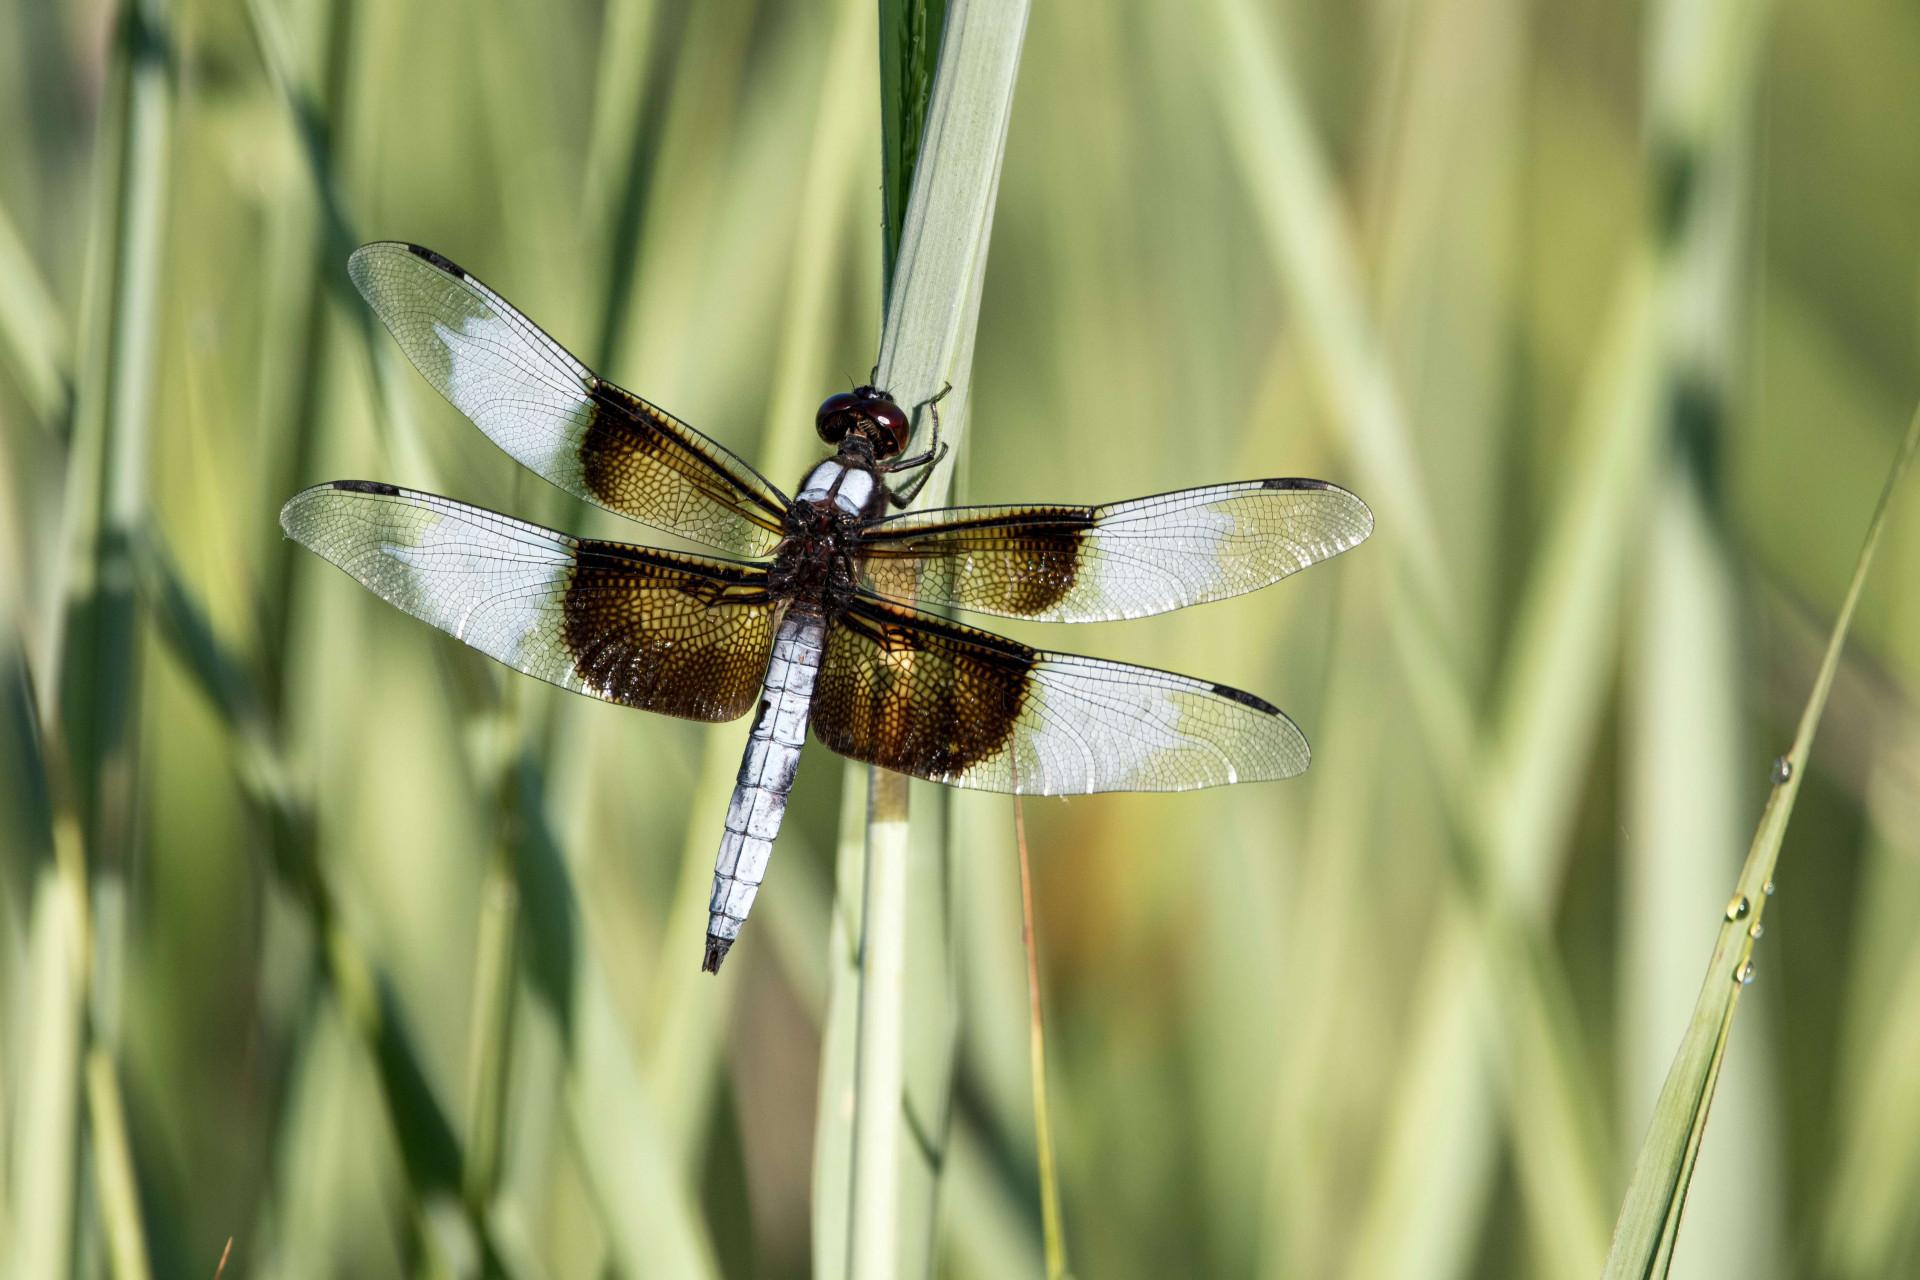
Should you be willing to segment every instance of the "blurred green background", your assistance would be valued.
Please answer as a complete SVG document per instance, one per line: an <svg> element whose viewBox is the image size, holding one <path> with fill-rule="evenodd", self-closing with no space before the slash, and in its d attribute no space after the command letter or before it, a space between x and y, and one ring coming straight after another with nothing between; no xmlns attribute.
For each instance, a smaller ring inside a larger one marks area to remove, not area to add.
<svg viewBox="0 0 1920 1280"><path fill-rule="evenodd" d="M1082 1277L1594 1276L1656 1093L1687 1020L1727 894L1920 379L1920 9L1886 0L1042 0L1034 5L999 195L959 499L1096 502L1243 477L1314 474L1356 488L1381 517L1372 543L1271 592L1124 626L1005 628L1030 642L1193 672L1257 691L1290 711L1317 748L1306 778L1230 791L1029 804L1054 1119L1072 1260ZM233 1276L787 1277L808 1274L820 1047L835 850L857 821L861 775L811 747L755 921L717 982L696 973L711 858L744 726L701 729L535 688L394 611L279 537L279 504L320 478L378 477L605 536L667 540L573 508L494 449L409 370L344 281L345 253L374 237L426 243L484 278L593 365L791 482L812 453L812 406L870 366L880 322L880 128L873 0L0 0L0 1260L20 1280L211 1276L230 1236ZM1677 1274L1768 1277L1920 1275L1920 721L1910 692L1920 675L1920 515L1899 509L1816 749L1690 1199ZM914 788L924 855L910 1116L938 1197L905 1231L954 1277L1040 1271L1017 879L1007 801Z"/></svg>

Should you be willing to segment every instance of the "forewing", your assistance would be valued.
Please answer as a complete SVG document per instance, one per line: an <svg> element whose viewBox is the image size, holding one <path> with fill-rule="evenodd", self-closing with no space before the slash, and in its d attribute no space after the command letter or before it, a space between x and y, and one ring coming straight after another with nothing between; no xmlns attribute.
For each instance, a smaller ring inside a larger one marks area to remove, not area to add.
<svg viewBox="0 0 1920 1280"><path fill-rule="evenodd" d="M636 520L742 556L765 556L776 545L787 498L744 461L679 420L596 375L493 291L446 258L416 246L383 241L358 248L348 263L352 280L421 374L491 439L519 462L568 492Z"/></svg>
<svg viewBox="0 0 1920 1280"><path fill-rule="evenodd" d="M812 712L813 731L824 745L851 758L929 780L992 791L1032 794L1079 794L1110 791L1174 791L1295 776L1307 768L1311 754L1300 731L1278 709L1240 690L1158 670L1032 649L999 636L863 599L830 626Z"/></svg>
<svg viewBox="0 0 1920 1280"><path fill-rule="evenodd" d="M284 531L396 606L515 669L592 697L688 719L720 722L738 717L755 705L778 620L759 568L623 544L580 539L441 497L372 482L340 481L307 489L285 504L280 517Z"/></svg>
<svg viewBox="0 0 1920 1280"><path fill-rule="evenodd" d="M1270 479L1199 488L1097 507L1049 506L960 508L911 513L872 524L860 535L870 591L900 604L947 605L988 614L1065 623L1135 618L1252 591L1355 546L1372 533L1372 513L1358 497L1328 482L1306 479Z"/></svg>

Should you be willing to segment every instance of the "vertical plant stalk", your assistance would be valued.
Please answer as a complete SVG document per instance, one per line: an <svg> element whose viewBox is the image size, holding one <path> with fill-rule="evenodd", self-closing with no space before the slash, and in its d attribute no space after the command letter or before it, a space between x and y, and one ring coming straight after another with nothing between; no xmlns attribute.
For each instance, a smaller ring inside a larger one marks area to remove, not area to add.
<svg viewBox="0 0 1920 1280"><path fill-rule="evenodd" d="M885 1280L897 1273L899 1116L904 1074L903 1038L907 900L908 778L874 767L869 772L864 899L859 966L859 996L855 1069L856 1120L852 1156L853 1195L850 1207L850 1271L855 1280Z"/></svg>
<svg viewBox="0 0 1920 1280"><path fill-rule="evenodd" d="M129 0L117 14L116 67L103 143L112 158L98 167L89 279L94 289L84 436L69 457L67 627L61 643L60 674L46 683L57 704L43 705L42 740L56 797L54 836L58 874L78 951L71 967L69 997L84 1002L79 1024L86 1050L70 1064L78 1076L66 1098L86 1094L97 1192L114 1280L148 1280L150 1268L116 1066L125 887L136 829L141 618L131 548L146 519L147 452L158 351L157 313L169 183L172 93L166 51L170 36L162 0ZM49 1232L72 1232L70 1195L62 1217L44 1224ZM74 1106L60 1109L70 1128L52 1141L73 1144ZM65 1245L28 1262L54 1266ZM115 909L95 911L95 898Z"/></svg>
<svg viewBox="0 0 1920 1280"><path fill-rule="evenodd" d="M1012 799L1022 903L1022 942L1026 959L1029 1002L1029 1031L1036 1155L1041 1196L1043 1238L1047 1280L1065 1280L1068 1274L1064 1229L1051 1136L1048 1102L1042 1007L1030 879L1030 866L1021 795L1016 791Z"/></svg>
<svg viewBox="0 0 1920 1280"><path fill-rule="evenodd" d="M21 1074L15 1155L22 1178L17 1193L8 1274L16 1280L68 1280L71 1267L75 1197L80 1065L83 1060L83 903L63 869L46 869L38 880L31 914L29 958L32 981L20 1061ZM65 838L78 857L78 831L71 828Z"/></svg>
<svg viewBox="0 0 1920 1280"><path fill-rule="evenodd" d="M1753 978L1752 952L1758 938L1784 836L1854 614L1895 493L1920 442L1920 409L1915 411L1882 491L1789 753L1776 764L1771 792L1721 926L1691 1021L1667 1076L1623 1203L1603 1276L1605 1280L1663 1280L1670 1268L1685 1203L1741 990Z"/></svg>
<svg viewBox="0 0 1920 1280"><path fill-rule="evenodd" d="M929 440L932 417L924 409L937 395L942 439L949 447L915 505L938 506L946 499L968 418L970 374L981 289L998 180L1028 12L1027 0L959 0L949 5L927 117L890 284L876 381L916 415L916 449ZM819 1170L816 1205L840 1203L840 1192L825 1182L848 1180L846 1226L816 1220L816 1231L846 1231L846 1273L858 1277L892 1276L900 1269L898 1146L905 1136L902 1095L908 815L905 779L883 779L876 770L870 786L859 956L857 1042L850 1062L828 1053L821 1078L822 1111L850 1091L854 1100L848 1168ZM827 1069L837 1065L854 1071L851 1082Z"/></svg>
<svg viewBox="0 0 1920 1280"><path fill-rule="evenodd" d="M105 1229L112 1274L119 1280L152 1274L140 1216L139 1194L130 1160L119 1157L130 1150L125 1114L113 1061L108 1052L97 1043L88 1052L86 1070L89 1120L93 1137L100 1210Z"/></svg>
<svg viewBox="0 0 1920 1280"><path fill-rule="evenodd" d="M510 850L502 843L489 867L483 887L473 983L473 1007L468 1044L466 1154L462 1169L463 1195L476 1222L485 1216L499 1170L515 980L515 940L519 919L519 893L513 877Z"/></svg>

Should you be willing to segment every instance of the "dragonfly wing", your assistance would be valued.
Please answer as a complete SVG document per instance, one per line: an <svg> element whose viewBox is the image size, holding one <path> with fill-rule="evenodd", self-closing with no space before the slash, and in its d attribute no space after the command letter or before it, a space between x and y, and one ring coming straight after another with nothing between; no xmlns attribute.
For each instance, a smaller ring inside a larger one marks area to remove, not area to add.
<svg viewBox="0 0 1920 1280"><path fill-rule="evenodd" d="M281 523L287 534L339 567L388 602L521 672L603 700L694 720L724 722L754 707L773 644L778 608L766 596L761 568L618 543L581 539L445 498L374 482L340 481L305 489L282 508Z"/></svg>
<svg viewBox="0 0 1920 1280"><path fill-rule="evenodd" d="M812 728L824 745L854 759L929 780L992 791L1028 794L1079 794L1110 791L1171 791L1290 777L1306 770L1311 754L1301 732L1283 713L1253 695L1206 681L1148 668L1032 649L1009 639L863 598L830 626L813 706Z"/></svg>
<svg viewBox="0 0 1920 1280"><path fill-rule="evenodd" d="M1269 479L1198 488L1097 507L1047 506L961 508L911 513L876 522L861 533L868 587L878 596L906 605L949 606L1002 616L1071 623L1134 618L1252 591L1357 545L1373 531L1372 513L1359 498L1338 486L1311 479Z"/></svg>
<svg viewBox="0 0 1920 1280"><path fill-rule="evenodd" d="M447 399L515 460L572 494L636 520L744 557L767 556L777 543L787 498L739 457L672 416L596 375L503 298L449 260L426 249L394 241L364 245L349 258L349 275L417 369Z"/></svg>

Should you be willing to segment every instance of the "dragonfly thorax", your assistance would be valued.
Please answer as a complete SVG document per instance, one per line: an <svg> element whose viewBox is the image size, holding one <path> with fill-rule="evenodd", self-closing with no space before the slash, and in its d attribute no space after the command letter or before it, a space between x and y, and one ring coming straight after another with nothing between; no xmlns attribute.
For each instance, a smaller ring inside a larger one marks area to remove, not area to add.
<svg viewBox="0 0 1920 1280"><path fill-rule="evenodd" d="M796 601L810 602L833 613L851 597L860 570L855 558L856 528L881 512L886 502L886 487L878 475L868 469L832 458L815 466L808 474L784 520L783 536L768 572L768 591Z"/></svg>
<svg viewBox="0 0 1920 1280"><path fill-rule="evenodd" d="M870 518L880 513L880 504L884 504L884 491L882 483L874 471L843 456L819 463L804 480L795 502L830 506L850 516Z"/></svg>

